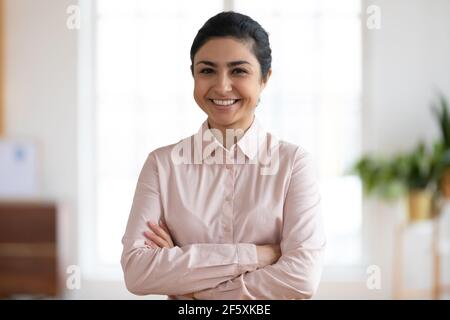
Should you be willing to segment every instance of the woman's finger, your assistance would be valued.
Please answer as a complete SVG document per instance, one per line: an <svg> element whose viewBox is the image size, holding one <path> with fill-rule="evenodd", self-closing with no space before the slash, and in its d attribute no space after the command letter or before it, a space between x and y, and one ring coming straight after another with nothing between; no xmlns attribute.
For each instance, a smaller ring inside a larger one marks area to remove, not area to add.
<svg viewBox="0 0 450 320"><path fill-rule="evenodd" d="M145 231L144 234L148 239L152 241L157 245L161 247L166 247L170 248L170 247L166 240L151 232Z"/></svg>
<svg viewBox="0 0 450 320"><path fill-rule="evenodd" d="M169 246L169 247L173 247L173 242L169 234L162 228L160 226L150 222L148 222L148 225L155 234L165 240Z"/></svg>
<svg viewBox="0 0 450 320"><path fill-rule="evenodd" d="M168 242L170 246L171 244L171 247L174 247L174 244L172 239L171 238L170 232L166 224L161 219L160 221L160 225L163 230L167 233L168 237Z"/></svg>
<svg viewBox="0 0 450 320"><path fill-rule="evenodd" d="M155 249L157 248L161 248L160 247L156 245L153 241L147 240L146 239L145 244Z"/></svg>
<svg viewBox="0 0 450 320"><path fill-rule="evenodd" d="M170 235L170 231L169 231L167 226L161 219L159 223L159 224L163 229L166 233Z"/></svg>
<svg viewBox="0 0 450 320"><path fill-rule="evenodd" d="M148 225L153 232L159 236L167 240L168 235L167 235L165 230L163 229L158 225L154 223L150 222L148 222Z"/></svg>

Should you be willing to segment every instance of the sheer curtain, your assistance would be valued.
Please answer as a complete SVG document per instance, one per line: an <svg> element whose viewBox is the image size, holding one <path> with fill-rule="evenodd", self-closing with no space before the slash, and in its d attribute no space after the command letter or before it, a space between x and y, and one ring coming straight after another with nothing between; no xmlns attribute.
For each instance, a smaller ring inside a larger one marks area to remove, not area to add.
<svg viewBox="0 0 450 320"><path fill-rule="evenodd" d="M96 245L89 249L102 265L119 266L121 247L119 242L127 220L138 175L148 152L160 146L173 143L196 132L205 117L192 98L193 80L189 70L189 49L196 32L209 17L228 8L249 15L261 23L269 33L273 52L273 75L257 109L257 115L266 128L282 139L301 145L311 152L316 160L323 200L323 210L328 236L327 264L350 264L360 261L361 187L355 177L342 176L345 170L360 153L361 29L359 0L335 1L254 0L230 1L214 0L168 1L128 0L97 0L94 28L94 81L95 185L94 235Z"/></svg>

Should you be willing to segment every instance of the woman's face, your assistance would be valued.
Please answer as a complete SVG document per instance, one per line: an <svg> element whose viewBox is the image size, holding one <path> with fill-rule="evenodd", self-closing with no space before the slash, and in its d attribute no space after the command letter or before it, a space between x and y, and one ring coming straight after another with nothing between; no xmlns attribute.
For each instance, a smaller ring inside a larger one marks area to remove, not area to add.
<svg viewBox="0 0 450 320"><path fill-rule="evenodd" d="M254 111L260 95L270 75L270 70L266 81L262 81L260 65L250 48L250 43L246 43L230 37L209 39L195 54L193 66L195 87L194 88L194 99L200 107L208 116L209 124L214 128L222 129L231 128L235 129L240 128L246 130L252 123Z"/></svg>

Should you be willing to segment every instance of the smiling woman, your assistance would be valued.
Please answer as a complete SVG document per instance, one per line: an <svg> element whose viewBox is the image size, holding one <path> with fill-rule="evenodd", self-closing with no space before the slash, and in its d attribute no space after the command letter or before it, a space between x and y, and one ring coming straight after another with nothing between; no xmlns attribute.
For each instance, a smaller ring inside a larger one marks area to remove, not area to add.
<svg viewBox="0 0 450 320"><path fill-rule="evenodd" d="M271 75L271 51L267 32L255 21L248 16L233 12L223 12L209 19L199 31L191 48L191 69L194 80L194 99L207 116L197 133L174 144L161 147L150 153L139 177L125 234L122 239L123 247L121 262L128 290L138 295L165 294L171 299L300 299L311 298L318 286L322 269L322 257L326 242L321 219L321 199L310 154L302 147L280 140L264 130L254 115L261 94ZM180 162L173 157L181 144L186 161ZM275 162L274 170L262 170ZM201 160L189 158L193 154L200 155Z"/></svg>
<svg viewBox="0 0 450 320"><path fill-rule="evenodd" d="M207 115L210 126L219 129L225 138L225 129L249 128L253 120L253 116L259 97L271 74L271 69L267 71L266 75L261 75L259 62L251 50L251 45L235 38L227 37L209 40L201 47L195 55L193 73L195 81L194 96L196 102Z"/></svg>
<svg viewBox="0 0 450 320"><path fill-rule="evenodd" d="M208 116L208 121L211 126L220 130L225 138L225 129L248 128L253 120L254 109L257 105L260 95L271 75L271 51L267 32L254 20L242 18L244 16L230 13L218 15L206 22L197 35L192 45L190 54L191 62L191 71L195 79L194 97L196 102Z"/></svg>

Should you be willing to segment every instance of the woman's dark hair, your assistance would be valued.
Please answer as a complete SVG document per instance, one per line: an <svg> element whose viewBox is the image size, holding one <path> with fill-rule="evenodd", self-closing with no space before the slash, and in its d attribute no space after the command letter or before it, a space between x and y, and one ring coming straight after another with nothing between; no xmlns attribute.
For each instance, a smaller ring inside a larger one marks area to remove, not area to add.
<svg viewBox="0 0 450 320"><path fill-rule="evenodd" d="M233 37L239 40L251 41L251 49L260 64L262 78L265 79L271 66L271 51L268 34L262 27L260 24L248 16L231 11L222 12L210 18L202 27L198 32L194 40L190 50L191 66L191 71L193 75L193 69L194 57L198 50L209 40L216 37Z"/></svg>

